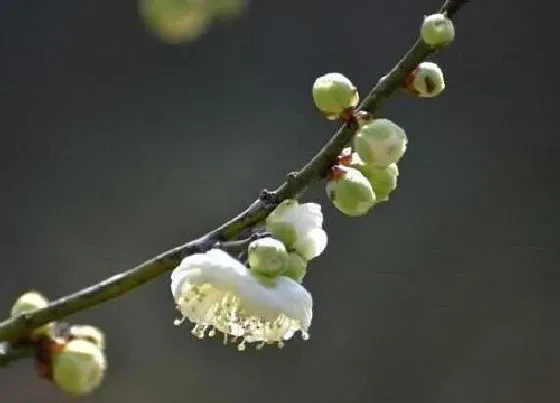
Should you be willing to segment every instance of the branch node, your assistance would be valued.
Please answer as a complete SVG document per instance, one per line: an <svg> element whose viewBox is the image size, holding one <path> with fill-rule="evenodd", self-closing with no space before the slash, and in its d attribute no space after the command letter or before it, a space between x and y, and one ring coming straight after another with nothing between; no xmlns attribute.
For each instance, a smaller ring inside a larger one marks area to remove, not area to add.
<svg viewBox="0 0 560 403"><path fill-rule="evenodd" d="M277 193L274 191L270 191L266 189L263 189L259 195L259 199L266 205L273 205L277 204L277 198L278 200Z"/></svg>
<svg viewBox="0 0 560 403"><path fill-rule="evenodd" d="M296 171L291 171L293 172L289 172L286 176L286 182L288 187L291 187L296 185L297 180L298 176L298 172Z"/></svg>

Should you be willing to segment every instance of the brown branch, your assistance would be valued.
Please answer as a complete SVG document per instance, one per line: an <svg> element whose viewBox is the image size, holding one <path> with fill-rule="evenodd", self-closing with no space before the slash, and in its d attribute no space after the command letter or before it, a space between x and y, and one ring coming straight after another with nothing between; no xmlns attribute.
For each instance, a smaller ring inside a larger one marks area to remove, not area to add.
<svg viewBox="0 0 560 403"><path fill-rule="evenodd" d="M297 172L290 174L285 182L272 192L265 192L245 210L229 221L199 238L163 253L137 266L70 295L61 298L53 302L47 307L6 320L0 324L0 341L12 341L21 338L40 325L59 320L75 313L100 304L122 295L171 270L178 265L182 258L194 253L209 250L216 242L234 239L243 231L254 226L264 219L284 199L298 197L311 185L321 180L340 152L351 140L357 128L353 125L344 124L312 159ZM358 109L374 114L389 96L399 88L406 77L417 65L428 57L433 52L419 38L389 73L373 87ZM447 0L440 10L451 18L469 0ZM9 358L0 354L0 365L21 357L13 352Z"/></svg>

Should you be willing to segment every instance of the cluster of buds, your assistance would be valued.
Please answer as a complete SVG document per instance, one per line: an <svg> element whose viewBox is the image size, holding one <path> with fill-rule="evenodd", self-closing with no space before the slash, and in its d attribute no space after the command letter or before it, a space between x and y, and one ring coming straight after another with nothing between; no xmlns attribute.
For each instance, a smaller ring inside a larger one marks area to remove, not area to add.
<svg viewBox="0 0 560 403"><path fill-rule="evenodd" d="M139 12L147 27L158 37L163 41L172 44L177 44L195 41L207 32L211 24L215 21L222 21L235 18L245 10L248 0L139 0Z"/></svg>
<svg viewBox="0 0 560 403"><path fill-rule="evenodd" d="M18 341L18 344L33 348L35 359L35 365L40 376L54 383L58 388L72 396L82 396L87 395L98 389L102 382L107 366L105 351L105 337L102 331L96 327L89 325L72 325L52 322L34 329L29 335ZM37 310L48 306L49 302L43 295L35 291L31 291L20 296L13 305L10 313L12 317Z"/></svg>
<svg viewBox="0 0 560 403"><path fill-rule="evenodd" d="M445 88L445 82L443 73L441 69L436 63L427 61L419 64L406 78L404 84L403 89L421 98L433 98L441 94ZM455 29L452 21L445 14L439 13L425 16L420 29L420 36L424 44L436 52L450 45L455 37Z"/></svg>
<svg viewBox="0 0 560 403"><path fill-rule="evenodd" d="M388 201L390 193L396 189L399 172L398 163L406 151L408 140L405 130L397 124L386 118L374 118L365 111L356 111L359 101L359 93L355 85L341 73L332 72L323 75L314 81L312 89L313 100L318 110L329 120L341 119L357 127L352 145L344 149L335 163L330 169L326 186L326 193L336 208L347 216L358 217L365 215L378 203ZM408 92L422 98L433 98L442 93L445 88L443 72L437 64L432 62L422 62L408 74L401 87ZM420 30L422 41L434 51L446 47L453 41L455 34L453 23L445 14L434 14L425 17Z"/></svg>
<svg viewBox="0 0 560 403"><path fill-rule="evenodd" d="M266 344L276 344L280 347L297 332L306 340L312 317L313 299L302 283L308 269L308 262L321 254L327 245L327 236L323 228L323 215L319 203L303 203L291 199L282 201L267 217L264 225L267 236L247 240L247 247L236 259L219 247L186 257L171 275L171 290L180 318L174 322L178 325L187 320L194 323L193 334L199 338L223 333L224 343L235 342L239 350L246 350L246 343L255 343L258 350ZM405 130L388 118L375 118L365 111L357 110L360 99L357 87L341 73L331 72L317 78L312 85L312 95L315 106L329 120L343 120L357 130L350 146L343 149L327 175L326 192L336 209L348 216L359 217L368 213L375 205L388 200L391 193L396 190L399 173L398 163L406 152L408 140ZM410 73L402 85L408 92L423 98L438 96L445 88L442 70L433 62L422 62ZM453 24L444 14L438 14L425 17L421 30L422 41L434 51L448 45L454 38Z"/></svg>
<svg viewBox="0 0 560 403"><path fill-rule="evenodd" d="M353 146L345 148L339 156L336 164L332 166L329 172L326 188L327 195L337 209L347 216L354 217L359 217L368 213L375 205L388 200L390 193L396 189L399 172L397 164L406 151L408 141L405 130L387 118L371 119L371 121L360 126L354 137Z"/></svg>
<svg viewBox="0 0 560 403"><path fill-rule="evenodd" d="M248 343L255 343L258 350L267 344L277 344L280 348L299 331L304 340L308 339L312 316L313 297L302 284L310 260L316 258L325 250L327 243L327 233L322 229L323 217L320 204L300 203L293 199L282 202L268 217L265 224L265 236L250 240L241 255L246 255L246 259L234 258L222 249L214 248L207 252L195 254L185 258L171 275L171 289L177 309L182 317L174 322L178 325L187 319L194 324L192 334L199 338L222 333L224 344L235 343L239 351L245 350Z"/></svg>
<svg viewBox="0 0 560 403"><path fill-rule="evenodd" d="M328 73L315 80L312 90L313 97L316 107L329 119L342 119L353 122L359 127L353 140L353 146L345 148L339 156L336 162L330 169L326 186L326 193L336 208L347 216L358 217L365 215L378 203L388 200L390 193L396 189L398 172L397 163L405 153L408 141L405 130L387 118L373 119L369 114L356 112L359 96L356 88L349 79L339 73Z"/></svg>

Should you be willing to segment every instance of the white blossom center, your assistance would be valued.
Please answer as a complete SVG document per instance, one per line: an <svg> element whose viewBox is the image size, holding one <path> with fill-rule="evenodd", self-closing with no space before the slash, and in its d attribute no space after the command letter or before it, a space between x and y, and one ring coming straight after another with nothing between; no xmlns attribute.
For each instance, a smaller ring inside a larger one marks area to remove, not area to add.
<svg viewBox="0 0 560 403"><path fill-rule="evenodd" d="M244 265L221 250L214 249L206 253L193 255L185 258L172 274L172 290L177 307L183 317L174 323L179 324L187 319L195 324L192 333L198 337L212 336L218 331L224 334L224 343L240 341L237 349L244 350L247 343L258 343L257 348L261 348L266 344L276 343L280 347L298 331L307 339L312 316L312 298L305 288L290 278L281 276L264 283L252 274Z"/></svg>

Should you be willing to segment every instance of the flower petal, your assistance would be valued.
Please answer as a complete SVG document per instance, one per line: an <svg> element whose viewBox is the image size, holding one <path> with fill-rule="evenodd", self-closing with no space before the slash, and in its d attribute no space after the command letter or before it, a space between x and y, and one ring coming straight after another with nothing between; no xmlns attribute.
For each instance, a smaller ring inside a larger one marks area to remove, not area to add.
<svg viewBox="0 0 560 403"><path fill-rule="evenodd" d="M322 228L316 228L309 231L302 237L298 238L297 242L295 243L294 248L303 258L309 261L318 256L322 254L325 249L327 245L328 239L327 234Z"/></svg>
<svg viewBox="0 0 560 403"><path fill-rule="evenodd" d="M179 297L183 282L192 276L194 271L209 283L217 282L224 284L234 283L240 276L247 275L248 271L246 267L221 249L213 249L205 253L194 254L184 258L178 267L174 269L171 275L171 288L175 301Z"/></svg>
<svg viewBox="0 0 560 403"><path fill-rule="evenodd" d="M193 334L203 338L206 328L214 328L228 335L240 336L244 339L237 348L244 349L244 342L279 343L292 337L295 332L300 331L305 337L312 320L312 298L310 293L301 285L290 278L282 276L264 282L250 272L245 266L225 252L216 249L202 254L196 254L185 258L172 274L171 286L174 298L183 316L196 324Z"/></svg>

